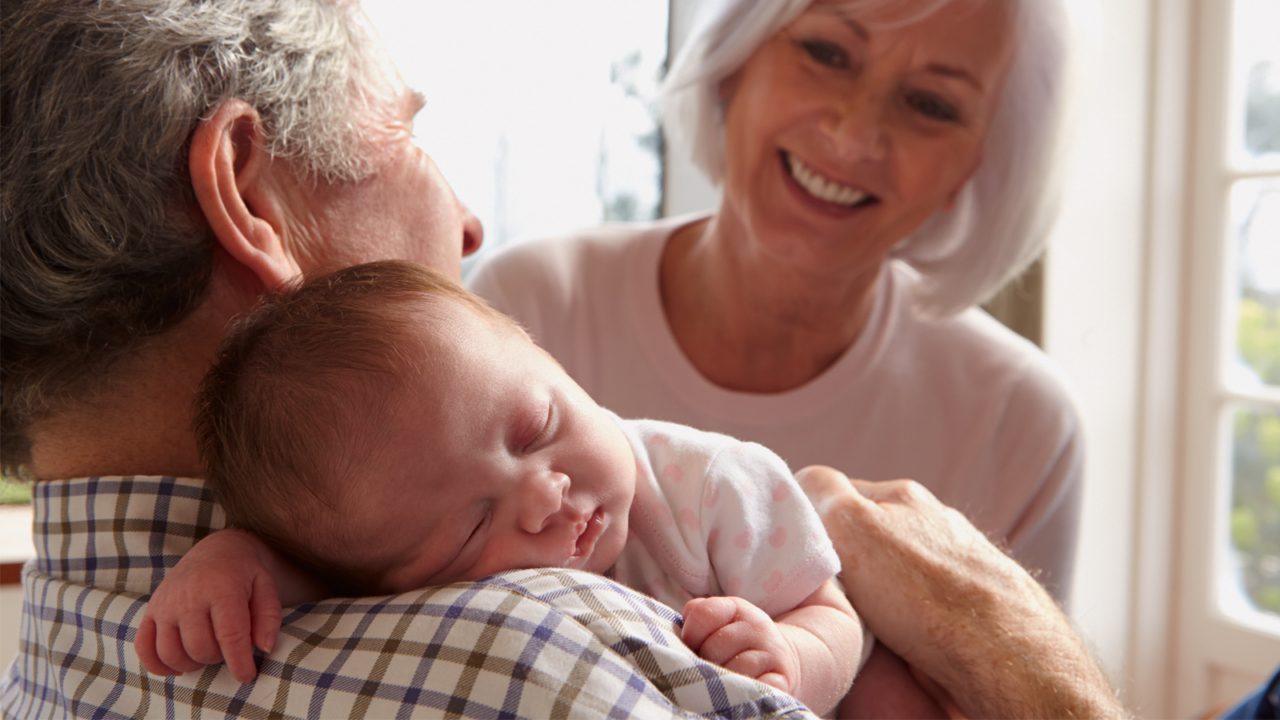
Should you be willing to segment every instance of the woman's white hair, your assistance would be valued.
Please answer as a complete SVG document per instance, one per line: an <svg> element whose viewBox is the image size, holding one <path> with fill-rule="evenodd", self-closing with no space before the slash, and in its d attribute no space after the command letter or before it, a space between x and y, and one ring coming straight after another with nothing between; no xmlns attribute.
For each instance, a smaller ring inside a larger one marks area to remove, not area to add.
<svg viewBox="0 0 1280 720"><path fill-rule="evenodd" d="M1016 0L1013 27L1015 45L1002 96L989 128L979 168L957 196L953 209L938 211L896 246L892 255L907 262L921 275L914 298L922 311L935 316L950 315L987 300L1040 255L1057 213L1064 131L1068 122L1070 24L1062 0ZM814 0L713 0L707 4L667 75L663 88L663 117L666 131L689 142L694 163L714 184L721 184L725 162L724 119L720 88L765 41L798 16ZM951 0L935 0L930 4L912 6L912 18L931 13ZM849 6L896 5L902 0L847 0Z"/></svg>

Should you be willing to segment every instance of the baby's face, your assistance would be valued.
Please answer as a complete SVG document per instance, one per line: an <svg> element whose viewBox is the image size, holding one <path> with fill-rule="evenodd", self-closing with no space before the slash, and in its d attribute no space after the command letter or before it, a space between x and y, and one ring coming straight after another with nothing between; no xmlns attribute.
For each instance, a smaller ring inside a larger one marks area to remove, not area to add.
<svg viewBox="0 0 1280 720"><path fill-rule="evenodd" d="M430 360L420 376L406 378L393 399L384 452L371 462L365 479L368 490L355 492L353 518L358 538L369 538L379 547L363 549L387 561L392 568L382 576L384 589L396 591L481 577L504 570L537 567L571 567L602 573L614 564L627 537L628 515L635 490L636 462L631 446L610 414L599 407L549 356L515 328L498 323L457 302L440 302L421 322Z"/></svg>

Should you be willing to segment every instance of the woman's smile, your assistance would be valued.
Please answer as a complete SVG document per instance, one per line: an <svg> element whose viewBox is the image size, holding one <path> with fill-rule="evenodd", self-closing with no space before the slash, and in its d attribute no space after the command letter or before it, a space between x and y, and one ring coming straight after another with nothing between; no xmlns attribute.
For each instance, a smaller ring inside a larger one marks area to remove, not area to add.
<svg viewBox="0 0 1280 720"><path fill-rule="evenodd" d="M793 182L787 183L808 197L821 203L822 209L842 215L879 202L877 197L867 192L827 177L792 154L781 150L779 156L784 167L785 175Z"/></svg>

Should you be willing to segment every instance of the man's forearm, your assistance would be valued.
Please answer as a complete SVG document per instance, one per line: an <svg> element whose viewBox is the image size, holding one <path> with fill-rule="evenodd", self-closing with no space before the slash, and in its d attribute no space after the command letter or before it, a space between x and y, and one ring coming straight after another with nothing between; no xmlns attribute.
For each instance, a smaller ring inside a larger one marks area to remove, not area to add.
<svg viewBox="0 0 1280 720"><path fill-rule="evenodd" d="M921 668L931 675L949 675L947 679L938 678L966 713L976 717L1013 717L1114 718L1127 716L1100 666L1054 601L1029 575L1014 579L998 593L981 593L987 588L977 588L978 597L959 599L972 604L974 622L968 624L968 640L954 633L943 648L953 659L945 664L951 673Z"/></svg>
<svg viewBox="0 0 1280 720"><path fill-rule="evenodd" d="M837 471L815 466L796 475L821 516L843 565L843 581L851 599L877 639L946 690L965 714L976 717L1121 717L1127 715L1102 671L1055 602L1024 569L988 541L963 515L943 505L922 486L905 480L876 483L852 481Z"/></svg>

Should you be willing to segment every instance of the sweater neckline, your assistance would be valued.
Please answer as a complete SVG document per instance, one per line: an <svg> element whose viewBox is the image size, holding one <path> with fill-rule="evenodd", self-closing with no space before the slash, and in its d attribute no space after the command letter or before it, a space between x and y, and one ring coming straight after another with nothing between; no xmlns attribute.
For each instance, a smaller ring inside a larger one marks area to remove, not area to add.
<svg viewBox="0 0 1280 720"><path fill-rule="evenodd" d="M700 373L681 349L668 322L661 302L659 272L663 249L677 230L710 216L704 212L659 220L633 248L628 259L624 295L632 331L641 339L652 365L677 397L697 413L711 415L730 422L766 426L798 421L819 413L842 398L848 387L858 382L875 363L892 324L892 310L899 304L891 301L898 290L895 274L887 264L881 271L873 306L862 332L831 366L814 378L793 389L772 393L760 393L732 390L713 383Z"/></svg>

